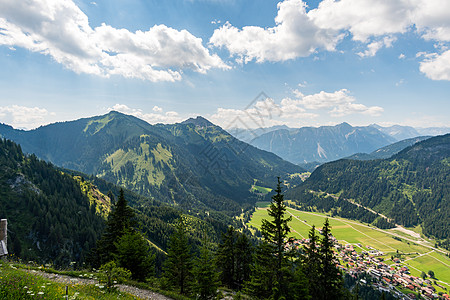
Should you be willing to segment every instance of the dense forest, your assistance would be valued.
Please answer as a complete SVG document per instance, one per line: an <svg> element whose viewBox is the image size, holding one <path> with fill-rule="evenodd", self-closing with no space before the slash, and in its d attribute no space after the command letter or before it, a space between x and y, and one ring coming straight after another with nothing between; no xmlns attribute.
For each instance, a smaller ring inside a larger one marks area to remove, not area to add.
<svg viewBox="0 0 450 300"><path fill-rule="evenodd" d="M141 233L152 243L156 256L157 273L161 271L170 236L175 231L175 227L180 217L184 220L189 242L197 254L202 241L206 237L214 243L218 243L221 233L225 232L230 224L242 228L242 223L221 212L208 211L201 214L193 212L189 214L162 202L145 197L128 190L123 190L118 186L96 177L65 169L57 169L51 164L40 160L34 155L24 155L20 146L8 140L1 139L0 150L0 218L8 218L9 228L9 252L23 259L44 263L51 262L57 266L67 266L72 262L81 263L85 261L86 256L95 245L104 228L104 221L122 191L129 200Z"/></svg>
<svg viewBox="0 0 450 300"><path fill-rule="evenodd" d="M356 203L385 215L394 222L408 227L421 225L423 233L439 240L442 245L448 247L450 234L449 218L450 212L450 134L425 140L407 148L388 159L363 161L349 160L341 160L320 166L302 185L288 192L287 197L294 200L301 207L305 209L318 209L324 211L330 211L345 217L355 218L368 223L381 222L381 226L389 226L376 215L352 203ZM328 197L331 193L335 197Z"/></svg>
<svg viewBox="0 0 450 300"><path fill-rule="evenodd" d="M8 140L0 139L0 218L8 218L8 242L9 252L25 260L35 260L44 263L51 262L58 265L68 265L72 262L80 263L84 262L87 252L93 247L103 230L104 224L103 218L96 213L96 205L90 205L88 197L83 193L78 183L72 177L57 170L50 164L38 159L34 155L26 156L22 153L20 146Z"/></svg>

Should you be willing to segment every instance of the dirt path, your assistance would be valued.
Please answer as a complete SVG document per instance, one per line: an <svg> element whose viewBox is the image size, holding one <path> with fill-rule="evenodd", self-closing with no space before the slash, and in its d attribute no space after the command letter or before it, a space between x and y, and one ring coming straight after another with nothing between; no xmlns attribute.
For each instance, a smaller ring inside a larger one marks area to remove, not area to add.
<svg viewBox="0 0 450 300"><path fill-rule="evenodd" d="M97 280L82 278L77 278L63 275L48 273L40 271L32 270L26 270L29 272L35 274L53 281L68 284L74 284L78 283L85 284L95 284L99 282ZM172 298L156 293L152 291L122 284L117 286L120 291L128 293L133 295L141 299L169 300L172 300Z"/></svg>

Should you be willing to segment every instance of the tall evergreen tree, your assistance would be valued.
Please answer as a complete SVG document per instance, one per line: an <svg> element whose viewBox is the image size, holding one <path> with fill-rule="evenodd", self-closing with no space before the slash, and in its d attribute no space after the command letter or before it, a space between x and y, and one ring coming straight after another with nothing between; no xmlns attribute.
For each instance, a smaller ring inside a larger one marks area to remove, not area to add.
<svg viewBox="0 0 450 300"><path fill-rule="evenodd" d="M272 245L270 245L265 241L260 242L256 248L255 253L251 267L251 271L250 280L245 283L244 288L244 292L258 299L267 299L271 297L273 293L274 283L276 279L276 274L274 266L276 262L275 258L273 255L273 249Z"/></svg>
<svg viewBox="0 0 450 300"><path fill-rule="evenodd" d="M268 242L273 248L273 255L275 259L275 272L276 276L274 286L274 297L278 299L287 293L285 284L283 268L285 269L289 253L286 249L286 245L288 241L288 234L290 230L288 223L292 220L292 216L287 217L285 216L286 210L286 206L284 203L284 197L282 193L280 177L278 178L276 193L272 198L272 201L268 210L268 215L273 219L270 221L263 219L262 221L261 230L264 240Z"/></svg>
<svg viewBox="0 0 450 300"><path fill-rule="evenodd" d="M320 299L342 299L344 295L343 292L343 279L342 275L339 270L336 266L336 260L334 255L333 248L334 244L332 240L331 229L328 218L325 219L324 225L322 229L322 237L319 250L321 262L321 268L320 272L319 277L321 288L321 293L322 295Z"/></svg>
<svg viewBox="0 0 450 300"><path fill-rule="evenodd" d="M307 244L303 247L304 255L304 261L305 271L308 276L308 282L309 292L313 299L319 299L321 292L321 288L319 278L320 271L321 265L321 260L319 251L317 247L319 240L316 234L316 229L314 225L313 225L309 232L309 240Z"/></svg>
<svg viewBox="0 0 450 300"><path fill-rule="evenodd" d="M163 266L164 278L167 283L169 288L176 290L181 294L185 295L189 294L192 283L192 271L193 265L191 248L188 242L188 238L184 223L181 218L176 225L175 231L170 238L167 254L167 258Z"/></svg>
<svg viewBox="0 0 450 300"><path fill-rule="evenodd" d="M261 232L263 236L263 242L258 245L251 269L250 279L246 284L245 290L250 294L258 298L287 299L307 298L308 296L305 277L302 268L298 259L296 259L298 253L292 247L292 238L287 237L290 230L288 223L293 217L285 217L286 209L283 197L280 178L278 178L276 193L272 198L272 202L267 212L272 220L262 220Z"/></svg>
<svg viewBox="0 0 450 300"><path fill-rule="evenodd" d="M221 242L218 246L216 257L217 265L218 269L220 272L220 279L222 283L227 287L231 289L235 289L235 267L236 269L235 258L236 251L235 247L236 239L236 234L235 229L231 226L229 226L226 232L222 236Z"/></svg>
<svg viewBox="0 0 450 300"><path fill-rule="evenodd" d="M123 190L121 188L119 199L115 204L108 217L104 234L101 239L97 242L96 257L97 262L93 262L98 266L104 264L114 259L114 256L117 252L116 242L128 231L135 225L135 215L131 207L129 207L125 198Z"/></svg>
<svg viewBox="0 0 450 300"><path fill-rule="evenodd" d="M208 243L204 243L200 251L200 257L195 261L195 265L193 271L195 281L193 285L193 289L198 299L203 300L214 299L217 294L217 290L219 285L219 275L216 270L215 261L210 249L208 247Z"/></svg>
<svg viewBox="0 0 450 300"><path fill-rule="evenodd" d="M236 250L235 259L236 257L235 277L235 281L237 289L240 290L242 289L244 283L250 279L250 267L252 260L253 247L251 243L246 234L240 233L237 239L235 248Z"/></svg>
<svg viewBox="0 0 450 300"><path fill-rule="evenodd" d="M154 274L154 260L155 256L150 251L148 243L140 232L132 230L127 232L117 241L116 245L117 251L116 258L120 266L130 271L134 280L144 281L149 276Z"/></svg>

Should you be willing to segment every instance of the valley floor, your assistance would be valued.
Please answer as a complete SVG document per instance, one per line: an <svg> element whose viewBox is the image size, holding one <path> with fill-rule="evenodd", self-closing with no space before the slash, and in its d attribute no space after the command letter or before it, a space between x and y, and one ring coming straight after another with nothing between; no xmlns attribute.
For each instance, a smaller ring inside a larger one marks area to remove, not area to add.
<svg viewBox="0 0 450 300"><path fill-rule="evenodd" d="M359 272L370 273L370 269L385 267L390 279L406 278L411 281L421 281L424 285L428 285L420 277L422 272L427 273L431 270L435 273L436 279L427 278L438 292L448 293L450 286L450 258L446 256L447 251L433 247L433 244L407 229L398 231L398 228L383 230L354 220L350 220L337 217L331 217L321 213L300 211L289 207L287 211L292 217L290 224L292 235L300 241L307 238L312 225L316 225L316 230L320 230L326 217L330 219L331 231L339 246L336 251L340 258L341 266L347 273ZM260 208L255 211L248 225L260 228L261 220L268 218L267 211L267 203L260 203ZM400 285L404 292L408 292L406 281L405 286ZM420 284L415 290L422 288ZM389 285L384 282L385 287ZM384 280L380 277L380 282Z"/></svg>

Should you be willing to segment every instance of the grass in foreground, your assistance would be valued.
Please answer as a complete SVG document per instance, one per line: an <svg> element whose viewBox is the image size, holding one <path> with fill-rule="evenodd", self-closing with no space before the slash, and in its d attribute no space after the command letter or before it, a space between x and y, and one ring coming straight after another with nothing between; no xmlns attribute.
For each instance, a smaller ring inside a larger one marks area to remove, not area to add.
<svg viewBox="0 0 450 300"><path fill-rule="evenodd" d="M0 299L5 300L28 299L62 299L66 295L65 290L67 284L68 290L69 299L98 299L102 300L117 299L139 299L134 296L116 291L106 291L104 287L99 285L69 284L57 283L41 277L36 274L24 270L18 269L11 264L4 262L0 262Z"/></svg>

